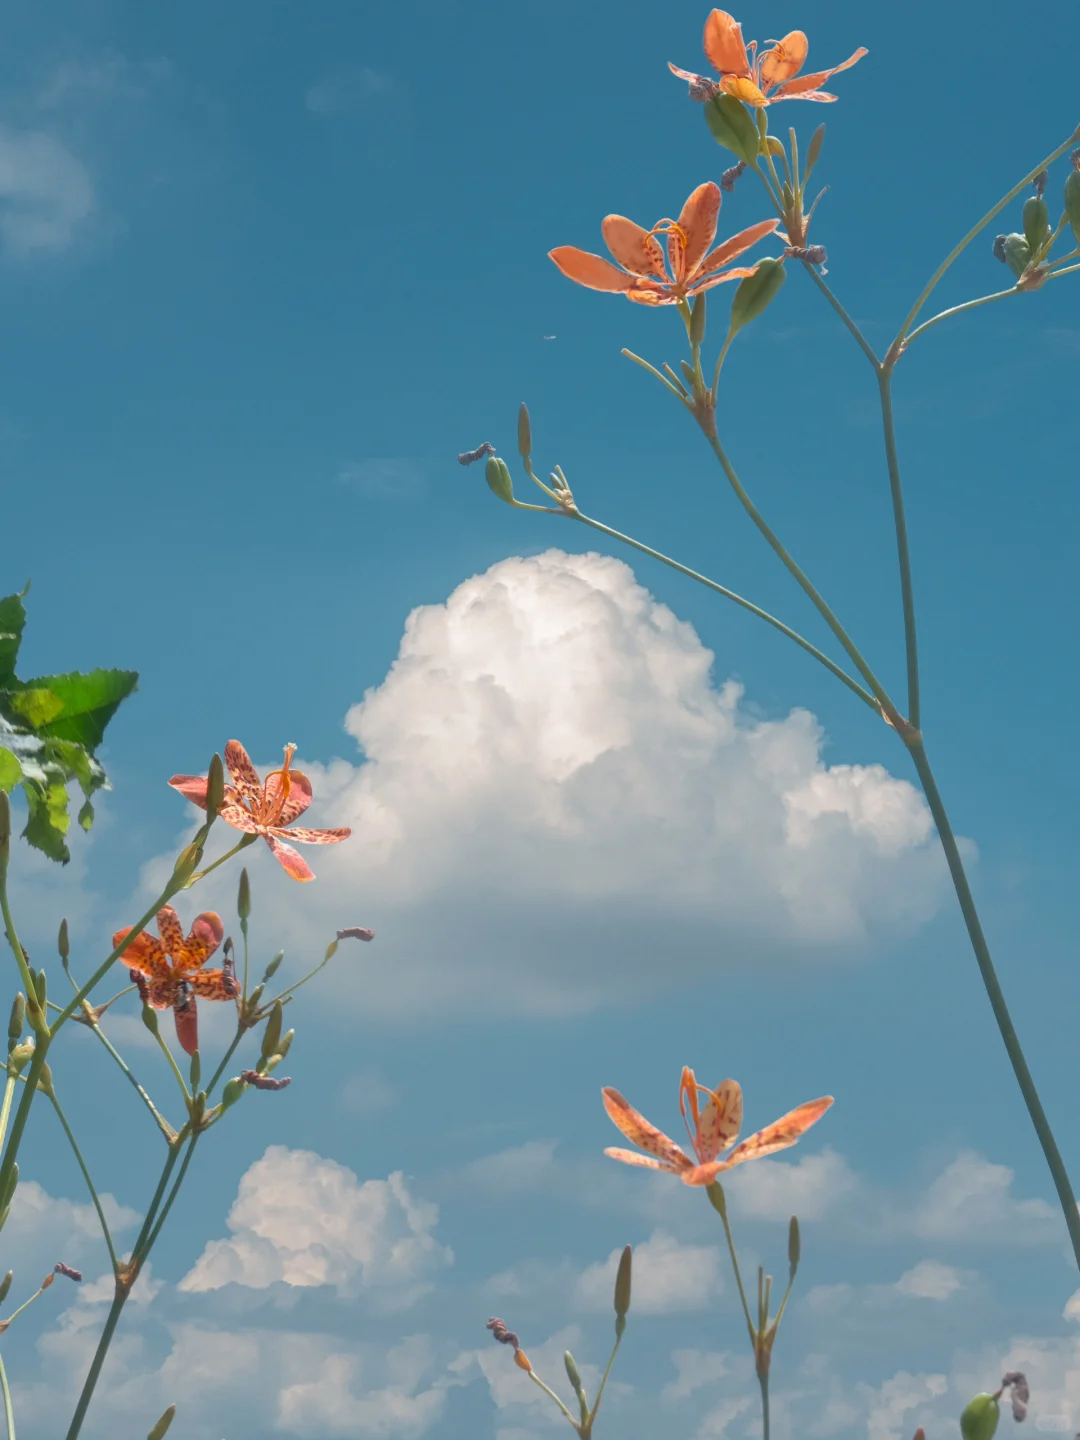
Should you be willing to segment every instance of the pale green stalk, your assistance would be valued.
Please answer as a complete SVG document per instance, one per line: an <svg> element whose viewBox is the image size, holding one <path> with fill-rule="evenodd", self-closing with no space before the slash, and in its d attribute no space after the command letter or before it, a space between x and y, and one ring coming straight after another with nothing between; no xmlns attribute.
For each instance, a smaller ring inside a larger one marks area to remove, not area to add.
<svg viewBox="0 0 1080 1440"><path fill-rule="evenodd" d="M86 1184L96 1211L108 1251L114 1275L118 1265L118 1259L109 1227L99 1196L77 1141L53 1088L48 1095L70 1145Z"/></svg>
<svg viewBox="0 0 1080 1440"><path fill-rule="evenodd" d="M16 1440L16 1434L12 1403L6 1371L3 1364L2 1356L0 1356L0 1392L2 1392L6 1425L6 1434L7 1440Z"/></svg>

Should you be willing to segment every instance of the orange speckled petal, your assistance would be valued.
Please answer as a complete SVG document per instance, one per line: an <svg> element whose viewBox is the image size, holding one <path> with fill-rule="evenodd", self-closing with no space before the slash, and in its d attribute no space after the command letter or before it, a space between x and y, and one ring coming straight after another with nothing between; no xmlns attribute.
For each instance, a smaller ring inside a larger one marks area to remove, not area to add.
<svg viewBox="0 0 1080 1440"><path fill-rule="evenodd" d="M715 1180L718 1173L726 1167L724 1163L716 1160L694 1166L680 1173L680 1178L684 1184L691 1186L707 1186Z"/></svg>
<svg viewBox="0 0 1080 1440"><path fill-rule="evenodd" d="M268 835L281 836L298 843L311 844L329 844L338 843L348 838L352 833L350 828L346 827L331 829L310 829L302 827L287 828L274 826L268 829Z"/></svg>
<svg viewBox="0 0 1080 1440"><path fill-rule="evenodd" d="M168 782L169 786L176 789L187 798L205 810L206 802L208 781L206 776L175 775Z"/></svg>
<svg viewBox="0 0 1080 1440"><path fill-rule="evenodd" d="M614 293L626 292L635 282L634 277L618 268L603 258L572 246L560 246L549 252L549 257L565 275L576 283L595 290Z"/></svg>
<svg viewBox="0 0 1080 1440"><path fill-rule="evenodd" d="M177 1037L182 1048L189 1056L198 1049L198 1025L197 1010L195 998L191 994L183 1006L174 1006L174 1019Z"/></svg>
<svg viewBox="0 0 1080 1440"><path fill-rule="evenodd" d="M227 742L224 754L225 762L241 799L246 803L256 806L262 803L262 785L258 775L243 745L238 741L232 739Z"/></svg>
<svg viewBox="0 0 1080 1440"><path fill-rule="evenodd" d="M676 66L671 62L667 62L669 70L677 77L691 84L706 85L715 86L716 82L695 72L684 70Z"/></svg>
<svg viewBox="0 0 1080 1440"><path fill-rule="evenodd" d="M247 833L259 834L263 828L243 806L237 801L228 799L222 804L219 814L219 818L232 827Z"/></svg>
<svg viewBox="0 0 1080 1440"><path fill-rule="evenodd" d="M223 921L215 912L205 912L197 916L186 939L170 947L174 969L190 977L189 972L198 971L222 941L224 930Z"/></svg>
<svg viewBox="0 0 1080 1440"><path fill-rule="evenodd" d="M707 18L704 29L703 46L707 57L715 69L722 74L749 77L751 73L741 27L730 14L719 9L714 9Z"/></svg>
<svg viewBox="0 0 1080 1440"><path fill-rule="evenodd" d="M171 974L171 970L165 957L165 952L160 940L145 931L140 931L132 941L122 956L122 963L132 970L153 978L168 978ZM112 935L114 949L130 934L133 927L125 927Z"/></svg>
<svg viewBox="0 0 1080 1440"><path fill-rule="evenodd" d="M222 970L197 971L186 978L193 993L211 1001L224 1001L234 999L240 994L240 988L235 976Z"/></svg>
<svg viewBox="0 0 1080 1440"><path fill-rule="evenodd" d="M778 217L758 222L725 241L706 257L700 267L697 278L706 276L725 266L732 260L744 253L759 241L776 230L780 222Z"/></svg>
<svg viewBox="0 0 1080 1440"><path fill-rule="evenodd" d="M603 1087L602 1094L604 1107L609 1117L619 1130L636 1145L663 1161L666 1167L681 1171L690 1167L693 1163L677 1144L648 1121L627 1102L620 1092L611 1087Z"/></svg>
<svg viewBox="0 0 1080 1440"><path fill-rule="evenodd" d="M676 1174L680 1173L677 1167L661 1160L617 1147L610 1147L605 1149L604 1154L625 1163L637 1166Z"/></svg>
<svg viewBox="0 0 1080 1440"><path fill-rule="evenodd" d="M176 912L171 906L165 905L157 914L156 920L159 932L164 949L171 957L183 951L184 945L183 929Z"/></svg>
<svg viewBox="0 0 1080 1440"><path fill-rule="evenodd" d="M696 1148L699 1160L703 1162L710 1162L737 1140L742 1123L743 1103L741 1087L735 1080L725 1079L715 1092L709 1092L709 1098L700 1116Z"/></svg>
<svg viewBox="0 0 1080 1440"><path fill-rule="evenodd" d="M802 31L793 31L786 35L762 56L759 71L759 77L765 90L784 83L797 73L805 62L808 51L808 39Z"/></svg>
<svg viewBox="0 0 1080 1440"><path fill-rule="evenodd" d="M602 234L612 256L626 271L637 277L656 279L666 282L668 278L665 270L661 245L653 234L634 222L620 215L608 215L602 223Z"/></svg>
<svg viewBox="0 0 1080 1440"><path fill-rule="evenodd" d="M740 76L724 76L719 83L724 92L751 106L760 107L767 105L769 101L752 79Z"/></svg>
<svg viewBox="0 0 1080 1440"><path fill-rule="evenodd" d="M289 794L283 798L283 785L281 774L271 774L267 779L265 787L265 814L274 818L267 822L276 825L288 825L309 807L312 799L312 787L309 778L300 771L289 770Z"/></svg>
<svg viewBox="0 0 1080 1440"><path fill-rule="evenodd" d="M270 834L266 834L265 838L272 853L289 875L297 881L309 881L315 878L314 873L296 850Z"/></svg>
<svg viewBox="0 0 1080 1440"><path fill-rule="evenodd" d="M646 282L638 282L626 292L628 299L633 302L653 306L673 304L677 302L678 296L669 286L650 285Z"/></svg>
<svg viewBox="0 0 1080 1440"><path fill-rule="evenodd" d="M721 190L714 182L706 182L695 189L688 198L679 217L678 224L686 237L685 250L676 235L669 236L669 253L671 257L673 274L677 280L693 277L715 238L721 204ZM675 253L679 256L681 270L676 272ZM677 250L672 254L673 241L677 243Z"/></svg>
<svg viewBox="0 0 1080 1440"><path fill-rule="evenodd" d="M687 294L691 297L716 286L733 280L745 278L755 273L756 266L748 267L735 267L715 276L711 276L699 281L689 288Z"/></svg>
<svg viewBox="0 0 1080 1440"><path fill-rule="evenodd" d="M749 1137L739 1145L721 1165L724 1170L746 1161L762 1157L794 1145L809 1128L816 1123L833 1103L833 1097L827 1096L800 1106L769 1126Z"/></svg>
<svg viewBox="0 0 1080 1440"><path fill-rule="evenodd" d="M810 92L815 92L813 98L818 98L818 87L833 75L849 68L870 52L863 46L843 63L830 69L801 76L780 86L772 99L789 98L811 98ZM829 99L836 98L829 95Z"/></svg>

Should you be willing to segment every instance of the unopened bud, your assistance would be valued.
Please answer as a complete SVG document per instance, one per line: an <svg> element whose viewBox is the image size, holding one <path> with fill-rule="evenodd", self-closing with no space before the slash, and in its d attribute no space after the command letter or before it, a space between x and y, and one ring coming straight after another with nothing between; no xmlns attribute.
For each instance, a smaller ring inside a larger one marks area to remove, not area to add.
<svg viewBox="0 0 1080 1440"><path fill-rule="evenodd" d="M201 1059L197 1047L191 1054L190 1058L189 1075L189 1079L190 1089L193 1091L197 1090L201 1079Z"/></svg>
<svg viewBox="0 0 1080 1440"><path fill-rule="evenodd" d="M975 1396L964 1409L960 1418L960 1423L963 1440L992 1440L997 1428L1000 1416L1000 1409L997 1396L987 1393L982 1393Z"/></svg>
<svg viewBox="0 0 1080 1440"><path fill-rule="evenodd" d="M564 1354L564 1366L570 1383L578 1400L582 1423L586 1422L588 1418L588 1401L582 1383L579 1371L571 1352L567 1351Z"/></svg>
<svg viewBox="0 0 1080 1440"><path fill-rule="evenodd" d="M287 1055L291 1046L295 1033L295 1029L290 1029L280 1039L274 1059L279 1064Z"/></svg>
<svg viewBox="0 0 1080 1440"><path fill-rule="evenodd" d="M278 1045L282 1033L283 1015L283 1007L281 1001L277 1000L273 1005L264 1030L261 1046L261 1055L264 1060L277 1053Z"/></svg>
<svg viewBox="0 0 1080 1440"><path fill-rule="evenodd" d="M488 459L485 468L485 476L488 486L497 497L509 504L515 504L514 499L512 479L507 464L499 457L493 456Z"/></svg>
<svg viewBox="0 0 1080 1440"><path fill-rule="evenodd" d="M207 777L206 807L208 816L216 816L224 800L225 789L224 768L221 756L215 753L210 764Z"/></svg>
<svg viewBox="0 0 1080 1440"><path fill-rule="evenodd" d="M616 1334L621 1335L624 1328L631 1301L632 1261L632 1248L628 1245L624 1247L619 1261L614 1290L614 1307L616 1315Z"/></svg>
<svg viewBox="0 0 1080 1440"><path fill-rule="evenodd" d="M324 962L329 960L336 954L338 947L338 942L335 938L327 947L324 958Z"/></svg>
<svg viewBox="0 0 1080 1440"><path fill-rule="evenodd" d="M790 1278L793 1280L798 1267L801 1255L801 1241L799 1224L796 1216L792 1216L789 1223L788 1251Z"/></svg>
<svg viewBox="0 0 1080 1440"><path fill-rule="evenodd" d="M63 918L60 924L58 936L58 952L66 971L68 967L68 963L70 951L68 925L66 918Z"/></svg>
<svg viewBox="0 0 1080 1440"><path fill-rule="evenodd" d="M47 1062L43 1062L39 1074L37 1084L37 1088L49 1098L53 1098L54 1094L54 1090L51 1069Z"/></svg>
<svg viewBox="0 0 1080 1440"><path fill-rule="evenodd" d="M1040 250L1050 236L1051 231L1048 208L1040 193L1029 198L1025 203L1022 214L1023 231L1030 250L1033 254Z"/></svg>
<svg viewBox="0 0 1080 1440"><path fill-rule="evenodd" d="M173 881L181 885L186 885L196 870L202 858L203 849L201 845L193 844L187 846L180 852L174 865Z"/></svg>
<svg viewBox="0 0 1080 1440"><path fill-rule="evenodd" d="M263 980L264 983L273 977L277 971L283 959L284 951L279 951L268 965L264 973Z"/></svg>
<svg viewBox="0 0 1080 1440"><path fill-rule="evenodd" d="M1074 167L1065 181L1064 192L1064 209L1078 246L1080 243L1080 149L1070 157Z"/></svg>
<svg viewBox="0 0 1080 1440"><path fill-rule="evenodd" d="M176 1407L173 1403L165 1411L148 1434L147 1440L163 1440L171 1424L176 1412Z"/></svg>
<svg viewBox="0 0 1080 1440"><path fill-rule="evenodd" d="M690 342L693 347L699 348L705 339L706 315L706 295L704 291L694 297L691 310Z"/></svg>
<svg viewBox="0 0 1080 1440"><path fill-rule="evenodd" d="M13 1279L13 1273L10 1269L0 1281L0 1305L2 1305L6 1299L11 1287Z"/></svg>
<svg viewBox="0 0 1080 1440"><path fill-rule="evenodd" d="M15 1046L9 1052L8 1062L15 1074L19 1074L31 1058L34 1052L34 1045L32 1041L27 1041Z"/></svg>
<svg viewBox="0 0 1080 1440"><path fill-rule="evenodd" d="M251 900L250 883L247 868L241 870L238 889L237 909L240 920L245 923L251 912Z"/></svg>
<svg viewBox="0 0 1080 1440"><path fill-rule="evenodd" d="M245 1082L238 1076L229 1080L223 1088L221 1106L222 1111L227 1110L243 1095L247 1087Z"/></svg>
<svg viewBox="0 0 1080 1440"><path fill-rule="evenodd" d="M47 987L46 975L44 970L39 970L34 976L34 984L36 997L39 1005L44 1008L46 1003Z"/></svg>
<svg viewBox="0 0 1080 1440"><path fill-rule="evenodd" d="M13 1000L8 1024L9 1054L21 1036L25 1019L25 997L20 991Z"/></svg>
<svg viewBox="0 0 1080 1440"><path fill-rule="evenodd" d="M527 1356L523 1350L517 1349L514 1353L514 1363L521 1369L527 1373L532 1373L532 1368Z"/></svg>
<svg viewBox="0 0 1080 1440"><path fill-rule="evenodd" d="M529 413L526 405L523 401L519 409L517 433L519 454L525 459L530 459L532 447L531 427Z"/></svg>
<svg viewBox="0 0 1080 1440"><path fill-rule="evenodd" d="M142 1006L142 1021L145 1027L153 1036L157 1037L159 1033L158 1021L155 1010L147 1003Z"/></svg>
<svg viewBox="0 0 1080 1440"><path fill-rule="evenodd" d="M786 279L785 267L780 260L768 257L758 262L754 272L740 281L732 302L729 336L733 335L760 316L771 303Z"/></svg>

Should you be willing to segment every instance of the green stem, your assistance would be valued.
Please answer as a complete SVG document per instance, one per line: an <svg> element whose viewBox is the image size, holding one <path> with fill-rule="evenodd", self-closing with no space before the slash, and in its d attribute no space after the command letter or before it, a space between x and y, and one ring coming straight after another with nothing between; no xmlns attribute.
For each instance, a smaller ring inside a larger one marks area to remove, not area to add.
<svg viewBox="0 0 1080 1440"><path fill-rule="evenodd" d="M118 1265L118 1259L109 1227L99 1196L83 1156L62 1108L53 1090L49 1097L76 1159L88 1189L100 1223L114 1274Z"/></svg>
<svg viewBox="0 0 1080 1440"><path fill-rule="evenodd" d="M137 1079L123 1058L112 1044L98 1023L94 1023L90 1028L104 1046L135 1089L162 1132L166 1140L171 1142L176 1133L172 1126L159 1112L147 1092Z"/></svg>
<svg viewBox="0 0 1080 1440"><path fill-rule="evenodd" d="M922 743L917 741L908 745L942 844L965 923L987 995L1018 1084L1053 1180L1064 1215L1076 1263L1080 1269L1080 1213L1066 1169L1014 1027L981 925L954 833Z"/></svg>
<svg viewBox="0 0 1080 1440"><path fill-rule="evenodd" d="M16 1434L12 1403L6 1371L3 1364L2 1357L0 1357L0 1392L2 1392L6 1425L6 1432L7 1440L16 1440Z"/></svg>
<svg viewBox="0 0 1080 1440"><path fill-rule="evenodd" d="M739 500L767 542L814 605L860 672L879 704L894 721L900 718L892 701L832 610L765 520L748 495L717 437L714 433L706 437Z"/></svg>
<svg viewBox="0 0 1080 1440"><path fill-rule="evenodd" d="M162 1206L153 1228L144 1242L141 1258L146 1259L157 1240L182 1185L193 1156L198 1139L198 1133L193 1133L190 1137L182 1165Z"/></svg>
<svg viewBox="0 0 1080 1440"><path fill-rule="evenodd" d="M183 1076L172 1053L164 1039L160 1034L160 1030L156 1028L154 1032L154 1036L172 1071L179 1086L185 1102L190 1098L188 1088Z"/></svg>
<svg viewBox="0 0 1080 1440"><path fill-rule="evenodd" d="M992 219L1044 170L1069 149L1080 137L1079 129L1027 174L992 208L987 212L953 249L935 271L919 296L898 332L890 350L896 350L904 340L930 294L950 267L967 246Z"/></svg>
<svg viewBox="0 0 1080 1440"><path fill-rule="evenodd" d="M660 371L634 352L624 348L621 353L660 380L673 395L685 404L684 396L680 392Z"/></svg>
<svg viewBox="0 0 1080 1440"><path fill-rule="evenodd" d="M1057 278L1080 269L1080 264L1068 266L1064 269L1052 271L1047 278L1051 279Z"/></svg>
<svg viewBox="0 0 1080 1440"><path fill-rule="evenodd" d="M885 447L892 502L901 588L905 642L907 682L907 720L918 731L921 721L920 682L915 609L906 518L896 442L891 390L892 368L883 366L878 368L878 381Z"/></svg>
<svg viewBox="0 0 1080 1440"><path fill-rule="evenodd" d="M594 1422L617 1354L621 1344L622 1334L617 1334L616 1340L601 1380L593 1406L586 1423L588 1432L591 1436L592 1426Z"/></svg>
<svg viewBox="0 0 1080 1440"><path fill-rule="evenodd" d="M845 325L876 372L880 369L880 362L875 352L859 327L842 305L816 269L809 262L803 261L803 267Z"/></svg>
<svg viewBox="0 0 1080 1440"><path fill-rule="evenodd" d="M759 1372L758 1376L761 1395L762 1409L763 1440L769 1440L770 1434L769 1389L769 1372L767 1368L764 1372Z"/></svg>
<svg viewBox="0 0 1080 1440"><path fill-rule="evenodd" d="M6 1193L33 1102L38 1090L37 1083L45 1063L51 1037L47 1033L43 1036L38 1036L23 1090L0 1165L0 1194Z"/></svg>
<svg viewBox="0 0 1080 1440"><path fill-rule="evenodd" d="M1016 285L1006 290L986 295L954 306L940 312L918 326L907 336L904 347L906 352L917 337L941 321L959 314L982 306L989 303L1023 293Z"/></svg>
<svg viewBox="0 0 1080 1440"><path fill-rule="evenodd" d="M574 1420L573 1416L567 1407L557 1394L537 1376L535 1372L530 1368L528 1372L530 1377L558 1406L573 1427L580 1432L578 1422Z"/></svg>
<svg viewBox="0 0 1080 1440"><path fill-rule="evenodd" d="M209 1098L246 1032L248 1027L240 1025L237 1029L232 1041L227 1049L206 1088L206 1094Z"/></svg>
<svg viewBox="0 0 1080 1440"><path fill-rule="evenodd" d="M16 1080L16 1075L9 1073L5 1087L3 1101L0 1107L0 1153L2 1150L9 1120L12 1101Z"/></svg>
<svg viewBox="0 0 1080 1440"><path fill-rule="evenodd" d="M25 953L18 939L7 895L6 874L7 868L6 863L0 869L0 913L3 919L7 940L15 958L23 987L26 992L27 1006L37 1005L34 979L27 962ZM39 1029L35 1024L34 1029Z"/></svg>
<svg viewBox="0 0 1080 1440"><path fill-rule="evenodd" d="M571 513L573 518L645 554L730 600L737 605L760 618L792 640L821 663L876 713L880 713L878 704L872 695L814 645L774 616L743 597L656 550L576 510Z"/></svg>
<svg viewBox="0 0 1080 1440"><path fill-rule="evenodd" d="M253 844L259 838L256 834L245 833L239 842L220 857L202 870L194 873L183 888L189 888L224 864L236 855Z"/></svg>

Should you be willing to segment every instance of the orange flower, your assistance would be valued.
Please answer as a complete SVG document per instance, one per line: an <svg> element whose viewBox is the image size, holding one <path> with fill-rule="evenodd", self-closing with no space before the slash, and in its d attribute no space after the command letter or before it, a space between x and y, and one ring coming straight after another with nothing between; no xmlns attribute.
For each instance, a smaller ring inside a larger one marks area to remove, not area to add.
<svg viewBox="0 0 1080 1440"><path fill-rule="evenodd" d="M708 1186L721 1171L794 1145L834 1102L831 1096L805 1103L741 1143L724 1160L716 1157L736 1143L742 1120L742 1091L737 1081L725 1080L714 1092L698 1084L690 1067L683 1067L679 1104L697 1163L684 1150L632 1108L619 1092L607 1086L602 1091L603 1103L611 1120L633 1143L649 1153L645 1155L619 1148L607 1148L604 1153L621 1161L678 1175L687 1186ZM704 1109L699 1111L698 1092L709 1097ZM687 1120L687 1107L694 1125Z"/></svg>
<svg viewBox="0 0 1080 1440"><path fill-rule="evenodd" d="M156 916L160 939L143 930L137 934L122 957L144 1003L160 1010L173 1008L178 1040L186 1053L191 1054L198 1048L197 996L216 1001L234 999L241 993L227 952L222 970L205 971L201 968L220 944L224 931L223 923L215 912L204 912L196 917L186 939L176 911L166 905ZM126 927L113 934L113 946L117 946L130 934L133 927Z"/></svg>
<svg viewBox="0 0 1080 1440"><path fill-rule="evenodd" d="M754 266L720 269L777 228L779 220L765 220L735 235L707 254L716 234L722 193L717 185L709 181L695 189L686 202L677 221L661 220L648 231L621 215L608 215L601 226L604 240L621 269L601 257L571 246L557 247L548 254L564 275L577 283L596 290L625 294L629 300L648 305L670 305L727 281L743 278L753 273ZM658 234L667 235L668 274Z"/></svg>
<svg viewBox="0 0 1080 1440"><path fill-rule="evenodd" d="M225 785L225 797L218 814L226 823L243 832L263 836L275 857L290 876L299 881L313 880L314 874L298 852L279 838L285 835L299 843L320 844L338 843L350 836L350 828L324 829L288 828L311 804L312 788L307 776L290 768L296 745L286 745L283 767L261 781L244 747L237 740L230 740L225 747L225 761L233 783ZM207 802L207 777L177 775L167 783L205 810Z"/></svg>
<svg viewBox="0 0 1080 1440"><path fill-rule="evenodd" d="M703 45L707 57L720 76L719 88L748 105L759 107L790 98L824 102L834 101L837 97L818 88L829 77L850 67L869 52L861 47L845 62L829 69L801 76L797 74L805 62L808 51L808 37L801 31L790 32L758 57L756 41L745 44L739 23L725 11L714 9L707 18L704 30ZM680 69L669 62L670 71L694 86L715 93L715 83L694 73Z"/></svg>

